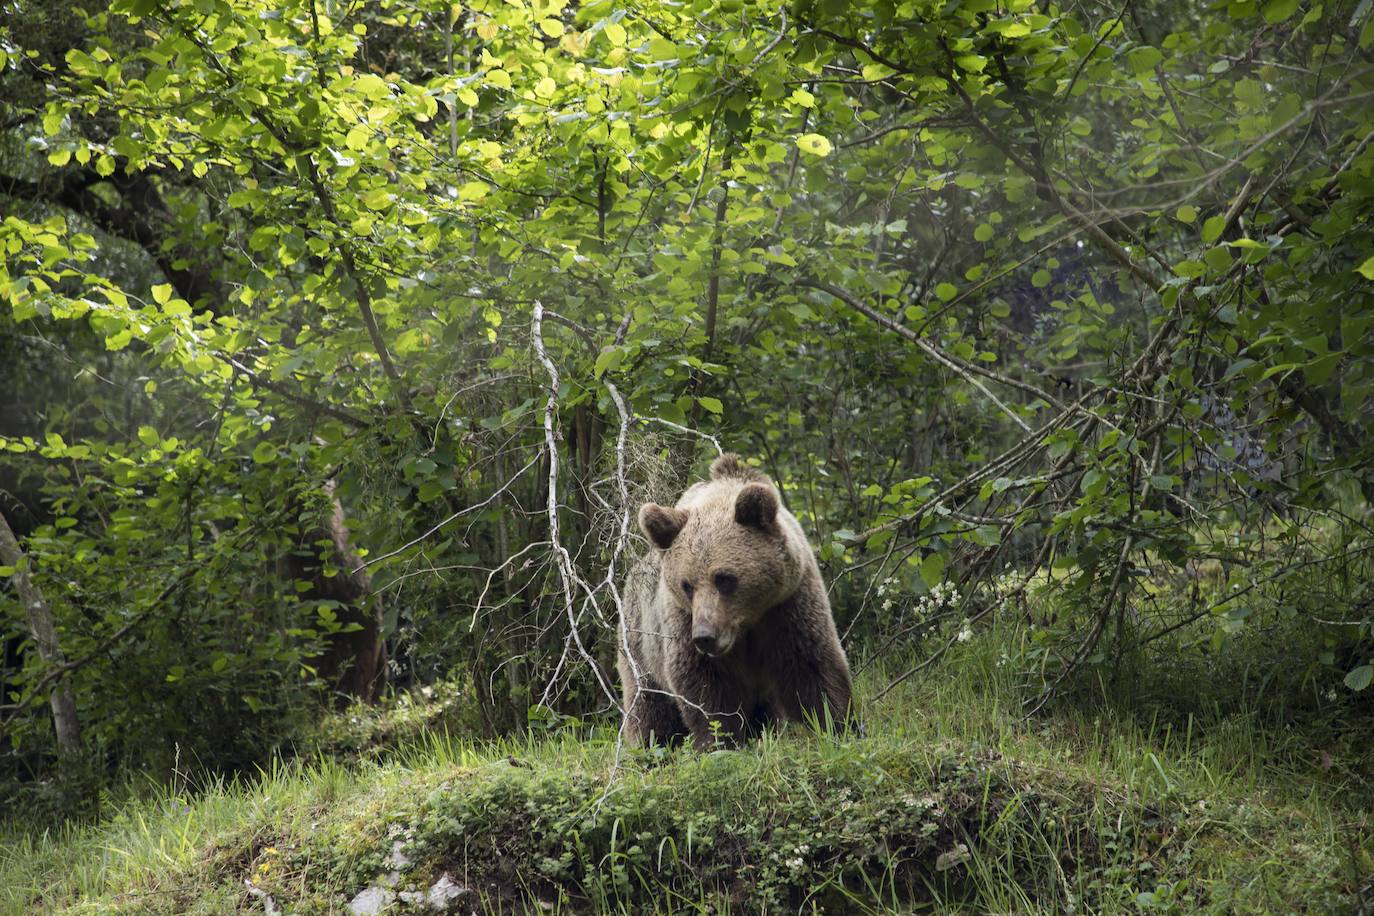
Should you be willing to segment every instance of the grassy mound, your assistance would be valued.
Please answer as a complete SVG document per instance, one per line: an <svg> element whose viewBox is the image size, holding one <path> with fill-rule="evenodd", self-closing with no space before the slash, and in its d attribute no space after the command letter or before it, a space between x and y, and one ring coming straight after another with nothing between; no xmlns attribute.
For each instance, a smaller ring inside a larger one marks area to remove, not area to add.
<svg viewBox="0 0 1374 916"><path fill-rule="evenodd" d="M423 756L352 772L324 765L276 773L251 789L217 785L189 804L172 797L130 808L101 827L11 849L5 873L10 905L140 912L215 912L250 907L265 895L292 912L334 912L371 886L403 912L409 908L396 892L425 890L443 873L490 908L521 911L537 903L565 911L798 910L904 909L917 901L965 902L982 908L1071 907L1153 884L1152 863L1165 858L1168 835L1160 815L1113 792L1001 758L999 754L892 741L842 742L791 734L742 751L621 756L609 742L566 739L481 752L436 741ZM59 870L62 859L78 864L75 874Z"/></svg>
<svg viewBox="0 0 1374 916"><path fill-rule="evenodd" d="M253 782L162 787L124 801L102 822L38 835L30 830L0 839L0 909L28 912L220 913L233 911L342 912L355 899L385 912L420 912L436 883L459 912L902 912L926 906L972 912L1356 912L1374 898L1374 848L1366 785L1328 751L1262 732L1244 712L1149 729L1111 715L1059 713L1027 724L990 650L971 648L950 664L960 677L935 676L894 692L867 711L868 737L837 739L794 729L739 751L627 752L608 730L569 729L522 741L476 744L417 726L428 715L418 699L401 705L407 739L343 761L329 756L279 765Z"/></svg>
<svg viewBox="0 0 1374 916"><path fill-rule="evenodd" d="M546 767L512 758L461 771L434 789L401 820L400 849L427 876L444 871L490 900L624 911L716 910L901 908L916 900L980 900L992 892L1014 899L1081 900L1115 855L1103 841L1128 835L1125 845L1135 847L1141 812L1132 812L1124 829L1103 819L1094 793L1083 786L1041 779L990 754L978 756L908 744L841 744L788 738L744 751L670 755L653 767L630 761L612 783L600 771Z"/></svg>

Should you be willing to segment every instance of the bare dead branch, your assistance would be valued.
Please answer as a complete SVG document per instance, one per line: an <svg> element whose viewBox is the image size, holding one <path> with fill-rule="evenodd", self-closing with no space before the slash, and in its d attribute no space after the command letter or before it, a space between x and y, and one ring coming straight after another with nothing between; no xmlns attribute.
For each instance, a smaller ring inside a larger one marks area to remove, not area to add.
<svg viewBox="0 0 1374 916"><path fill-rule="evenodd" d="M536 300L533 305L532 326L532 338L538 358L549 376L549 392L544 411L544 451L548 464L548 490L546 508L551 543L562 584L563 599L569 630L567 637L583 660L591 669L599 685L611 703L618 708L619 703L599 664L586 648L580 636L574 600L574 593L578 580L569 554L560 539L558 491L559 468L556 412L560 377L556 366L548 355L543 338L542 324L544 315L543 304Z"/></svg>

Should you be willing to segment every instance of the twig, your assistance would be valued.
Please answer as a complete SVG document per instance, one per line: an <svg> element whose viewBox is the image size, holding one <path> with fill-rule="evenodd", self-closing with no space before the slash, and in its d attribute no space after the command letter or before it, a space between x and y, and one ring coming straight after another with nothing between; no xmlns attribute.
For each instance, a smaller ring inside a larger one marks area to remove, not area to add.
<svg viewBox="0 0 1374 916"><path fill-rule="evenodd" d="M457 511L435 525L421 535L401 546L387 553L368 560L359 565L358 570L362 570L370 566L398 555L425 540L456 519L488 506L507 490L527 471L540 460L538 454L533 458L504 484L487 498L481 502Z"/></svg>
<svg viewBox="0 0 1374 916"><path fill-rule="evenodd" d="M841 300L847 305L897 334L912 342L934 359L952 370L981 391L1009 416L1025 431L1030 432L1030 426L1007 407L971 375L976 374L1016 389L1040 399L1057 408L1064 407L1053 396L1031 385L986 368L969 363L947 354L913 331L868 306L851 293L835 285L821 281L801 280L796 285L816 289Z"/></svg>
<svg viewBox="0 0 1374 916"><path fill-rule="evenodd" d="M329 404L311 399L291 390L289 387L256 372L232 357L224 357L229 365L244 375L254 384L267 389L301 406L326 414L358 428L366 429L372 426L371 421Z"/></svg>
<svg viewBox="0 0 1374 916"><path fill-rule="evenodd" d="M1110 26L1100 30L1099 36L1089 51L1080 61L1067 85L1064 95L1065 100L1071 98L1073 89L1082 72L1100 47L1115 30L1130 5L1131 0L1125 0L1117 12Z"/></svg>
<svg viewBox="0 0 1374 916"><path fill-rule="evenodd" d="M717 438L707 433L655 416L643 418L648 422L656 422L683 433L700 437L711 442L717 451L718 455L724 455L724 450Z"/></svg>

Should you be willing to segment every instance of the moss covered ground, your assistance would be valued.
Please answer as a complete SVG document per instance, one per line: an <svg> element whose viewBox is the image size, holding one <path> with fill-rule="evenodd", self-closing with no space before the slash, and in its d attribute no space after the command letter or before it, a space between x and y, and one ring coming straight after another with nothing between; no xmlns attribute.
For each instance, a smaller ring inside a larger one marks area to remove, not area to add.
<svg viewBox="0 0 1374 916"><path fill-rule="evenodd" d="M1143 720L1106 703L1073 703L1025 720L1017 686L993 634L982 634L931 671L865 707L865 735L839 738L793 728L736 751L631 751L617 746L613 727L575 723L508 741L478 742L455 736L463 691L440 687L376 710L348 711L327 722L312 750L246 779L188 780L130 791L106 803L100 819L45 832L12 825L0 840L0 911L95 913L345 912L354 900L383 912L426 912L426 894L438 894L454 912L997 912L1362 912L1374 904L1374 836L1367 741L1241 705ZM890 677L871 668L860 682L870 695Z"/></svg>

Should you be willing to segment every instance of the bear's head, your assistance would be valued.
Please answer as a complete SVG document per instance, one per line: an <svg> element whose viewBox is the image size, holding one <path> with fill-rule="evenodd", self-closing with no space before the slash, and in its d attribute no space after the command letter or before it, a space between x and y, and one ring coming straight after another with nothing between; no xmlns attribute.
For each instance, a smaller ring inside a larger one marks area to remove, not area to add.
<svg viewBox="0 0 1374 916"><path fill-rule="evenodd" d="M677 508L646 503L639 512L639 525L655 548L662 552L661 579L679 613L691 615L690 637L697 652L714 659L725 655L738 645L743 635L768 611L796 593L803 575L803 560L797 555L796 538L784 526L792 519L781 508L777 492L769 482L743 479L720 479L693 488Z"/></svg>

